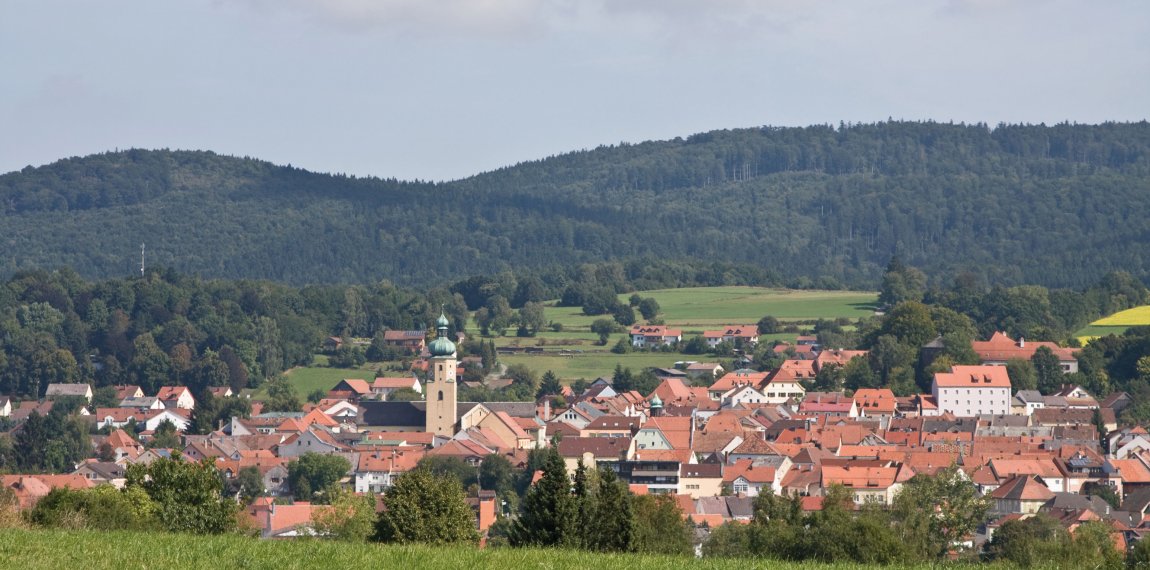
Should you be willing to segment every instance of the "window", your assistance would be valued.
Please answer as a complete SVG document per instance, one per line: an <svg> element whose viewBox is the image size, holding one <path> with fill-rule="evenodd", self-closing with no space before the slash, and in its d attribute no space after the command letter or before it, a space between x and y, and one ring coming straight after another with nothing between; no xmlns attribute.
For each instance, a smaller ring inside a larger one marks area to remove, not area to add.
<svg viewBox="0 0 1150 570"><path fill-rule="evenodd" d="M444 394L442 390L438 392L438 400L440 401L444 400Z"/></svg>

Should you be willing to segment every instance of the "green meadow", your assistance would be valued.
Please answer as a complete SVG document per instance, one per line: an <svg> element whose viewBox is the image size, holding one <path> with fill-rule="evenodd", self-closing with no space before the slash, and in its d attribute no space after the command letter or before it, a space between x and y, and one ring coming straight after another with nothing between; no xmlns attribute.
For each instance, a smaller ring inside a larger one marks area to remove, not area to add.
<svg viewBox="0 0 1150 570"><path fill-rule="evenodd" d="M600 568L650 570L673 568L680 570L774 570L873 568L880 567L851 564L792 563L765 560L713 559L632 554L602 554L573 550L520 549L481 549L472 547L408 546L334 542L313 539L266 541L236 535L198 536L183 534L0 529L0 567L27 570L55 570L63 568L82 568L86 570L138 570L160 568L177 568L181 570L213 570L239 568L251 570L348 569L402 568L406 569L501 568L559 570ZM882 566L886 569L911 568L916 566Z"/></svg>
<svg viewBox="0 0 1150 570"><path fill-rule="evenodd" d="M1104 317L1093 322L1089 325L1075 332L1074 336L1084 343L1095 338L1111 335L1121 335L1130 327L1135 326L1150 325L1150 304L1126 310Z"/></svg>
<svg viewBox="0 0 1150 570"><path fill-rule="evenodd" d="M376 370L380 363L369 363L363 367L352 369L327 367L327 357L323 355L316 355L313 366L292 368L285 373L286 378L295 388L302 398L316 390L322 390L326 392L342 380L348 378L357 378L372 381L376 376ZM262 389L255 393L256 397L262 396L266 393Z"/></svg>
<svg viewBox="0 0 1150 570"><path fill-rule="evenodd" d="M641 297L653 297L658 301L665 324L697 332L709 327L737 324L754 324L764 316L771 315L782 321L808 321L844 317L852 319L873 315L878 293L846 291L818 291L774 289L738 286L724 287L667 289L638 292ZM552 301L546 308L547 319L564 325L564 330L589 331L590 324L599 317L583 315L580 307L556 307ZM620 300L626 302L631 294L622 294Z"/></svg>

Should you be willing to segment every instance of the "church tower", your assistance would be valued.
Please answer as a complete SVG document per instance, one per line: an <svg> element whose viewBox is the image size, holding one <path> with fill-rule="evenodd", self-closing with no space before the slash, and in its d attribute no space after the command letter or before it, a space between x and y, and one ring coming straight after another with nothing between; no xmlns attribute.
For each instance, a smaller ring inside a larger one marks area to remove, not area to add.
<svg viewBox="0 0 1150 570"><path fill-rule="evenodd" d="M426 432L447 437L454 437L457 414L457 385L456 380L457 360L455 344L447 338L449 322L443 314L436 321L438 336L428 346L430 357L430 373L426 388Z"/></svg>

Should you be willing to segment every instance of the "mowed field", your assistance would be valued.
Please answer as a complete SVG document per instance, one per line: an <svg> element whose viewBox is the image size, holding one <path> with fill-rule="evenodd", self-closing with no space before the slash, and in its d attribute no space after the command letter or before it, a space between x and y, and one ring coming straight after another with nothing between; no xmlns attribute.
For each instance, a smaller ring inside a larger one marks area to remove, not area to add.
<svg viewBox="0 0 1150 570"><path fill-rule="evenodd" d="M685 328L684 332L700 332L706 328L734 324L754 324L764 316L771 315L782 321L804 321L842 317L853 319L873 315L878 293L843 291L818 291L775 289L748 287L711 287L656 290L637 293L642 297L652 297L659 303L662 315L667 325ZM563 324L565 328L588 331L591 323L599 317L583 315L580 307L557 307L549 302L545 313L549 320ZM630 294L619 295L621 301L626 302Z"/></svg>
<svg viewBox="0 0 1150 570"><path fill-rule="evenodd" d="M1111 334L1120 335L1133 326L1150 325L1150 305L1144 305L1119 312L1095 321L1089 325L1077 331L1075 335L1080 341L1087 342L1095 338L1106 336Z"/></svg>
<svg viewBox="0 0 1150 570"><path fill-rule="evenodd" d="M234 535L214 536L150 533L0 529L0 567L27 570L52 570L74 568L89 570L139 570L155 568L177 568L181 570L215 570L237 568L260 570L391 568L417 569L486 568L544 569L557 570L599 568L650 570L678 569L745 570L751 568L771 570L870 568L894 570L919 566L870 566L851 564L790 563L765 560L710 559L630 554L601 554L574 550L517 549L481 549L473 547L436 547L417 545L404 546L338 542L307 539L268 541Z"/></svg>
<svg viewBox="0 0 1150 570"><path fill-rule="evenodd" d="M327 357L323 355L317 355L313 366L292 368L285 373L287 380L293 385L300 396L306 398L308 394L316 390L328 391L343 379L348 378L357 378L372 381L376 376L375 369L379 367L380 363L369 363L363 367L352 369L327 367ZM262 398L266 393L262 388L254 395Z"/></svg>

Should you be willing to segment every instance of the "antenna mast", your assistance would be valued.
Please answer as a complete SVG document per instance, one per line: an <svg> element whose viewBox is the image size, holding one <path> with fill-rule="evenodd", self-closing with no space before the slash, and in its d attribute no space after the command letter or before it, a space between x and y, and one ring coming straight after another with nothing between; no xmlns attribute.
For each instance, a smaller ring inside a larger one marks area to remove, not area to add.
<svg viewBox="0 0 1150 570"><path fill-rule="evenodd" d="M141 255L140 272L142 278L145 274L145 243L141 243Z"/></svg>

